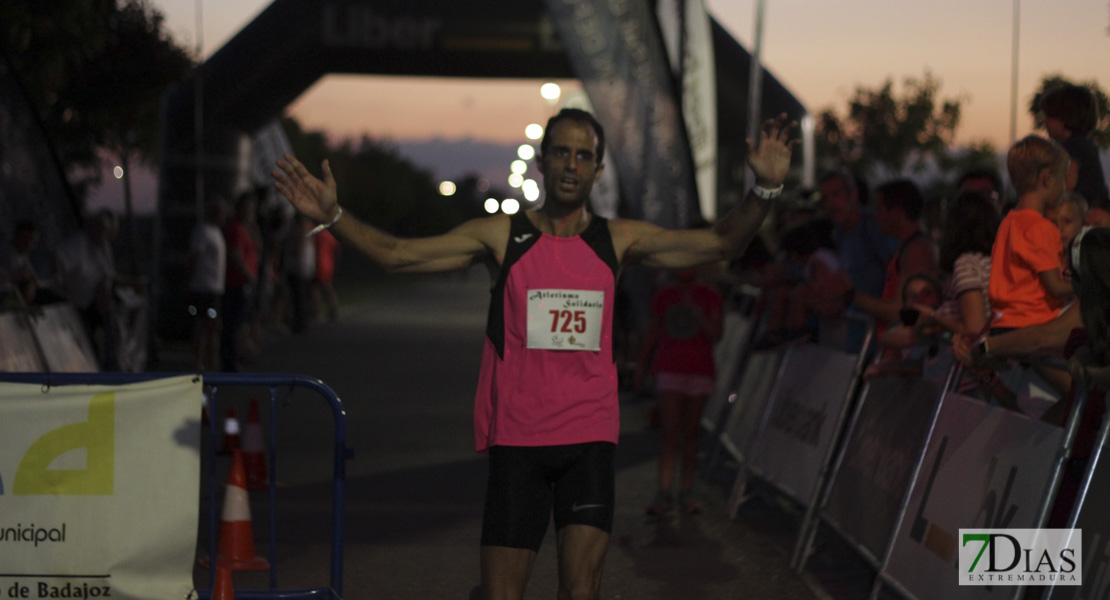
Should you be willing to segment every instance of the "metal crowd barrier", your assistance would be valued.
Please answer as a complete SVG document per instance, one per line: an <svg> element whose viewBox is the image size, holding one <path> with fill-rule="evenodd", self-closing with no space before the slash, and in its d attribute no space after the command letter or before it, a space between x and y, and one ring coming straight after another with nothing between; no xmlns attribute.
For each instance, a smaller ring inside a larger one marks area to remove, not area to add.
<svg viewBox="0 0 1110 600"><path fill-rule="evenodd" d="M734 389L735 398L719 416L719 446L741 463L729 500L729 510L735 517L751 477L771 485L760 487L790 499L804 510L791 558L793 569L803 572L820 529L846 542L874 571L871 599L885 590L907 598L975 597L976 588L959 587L955 566L958 528L1040 528L1046 525L1076 440L1088 390L1079 390L1064 428L957 392L963 371L944 342L929 348L922 375L882 375L866 380L860 389L832 371L849 371L852 378L862 375L864 350L853 370L846 358L805 343L765 352L746 351ZM1110 498L1110 462L1098 460L1110 438L1110 416L1104 418L1068 527L1083 526L1085 576L1096 580L1097 589L1110 589L1110 518L1102 508ZM1056 586L1057 597L1080 598L1078 587ZM1019 597L1025 586L1016 586L989 597Z"/></svg>
<svg viewBox="0 0 1110 600"><path fill-rule="evenodd" d="M839 443L842 429L855 397L859 378L865 363L867 343L872 334L868 321L859 320L865 328L865 344L854 353L813 343L792 344L777 352L749 357L749 374L760 379L760 390L765 389L768 372L758 362L765 359L778 366L774 381L766 395L758 393L749 407L733 407L734 411L744 410L726 426L726 432L734 432L729 449L741 462L729 499L729 511L734 517L745 500L749 478L753 476L773 485L777 490L805 509L806 514L798 533L795 552L803 545L806 532L805 525L810 521L829 473L829 466ZM743 451L737 452L739 443L744 443Z"/></svg>
<svg viewBox="0 0 1110 600"><path fill-rule="evenodd" d="M260 387L269 389L269 444L267 461L268 477L268 540L269 580L267 589L235 589L235 597L240 599L295 600L325 599L338 600L342 598L343 564L344 501L346 484L346 461L352 458L352 452L346 445L346 414L336 393L320 380L303 375L211 373L203 375L211 420L206 459L209 473L209 540L208 557L217 556L217 533L222 518L217 501L217 490L223 488L223 482L217 482L216 454L223 431L216 416L220 401L217 390L227 387ZM330 408L334 419L335 433L333 447L331 538L329 580L326 585L310 589L278 590L276 509L277 505L277 454L278 390L297 387L312 390L322 397ZM169 377L180 377L182 373L0 373L0 382L27 383L53 387L69 385L123 385ZM215 578L216 561L210 559L208 588L196 587L200 600L210 599Z"/></svg>

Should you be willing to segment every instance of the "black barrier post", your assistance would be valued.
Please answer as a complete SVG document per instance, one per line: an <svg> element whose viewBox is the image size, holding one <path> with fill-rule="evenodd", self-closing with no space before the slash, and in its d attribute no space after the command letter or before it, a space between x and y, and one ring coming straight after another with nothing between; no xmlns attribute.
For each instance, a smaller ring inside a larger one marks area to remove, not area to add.
<svg viewBox="0 0 1110 600"><path fill-rule="evenodd" d="M869 600L877 600L884 581L884 572L891 559L902 523L909 508L913 489L921 472L941 411L945 403L945 398L951 388L957 386L956 382L960 381L963 371L963 365L957 362L953 365L953 372L942 390L941 397L934 410L928 430L909 479L910 483L904 494L895 524L888 541L878 566L878 571L873 582ZM900 585L894 583L900 591L905 592Z"/></svg>
<svg viewBox="0 0 1110 600"><path fill-rule="evenodd" d="M1067 529L1074 530L1076 526L1093 478L1104 448L1110 436L1110 414L1104 414L1093 450L1086 467L1082 481L1066 525ZM1088 402L1090 391L1088 385L1076 391L1077 405L1081 396ZM1050 600L1056 586L1054 585L1047 588L1042 600Z"/></svg>
<svg viewBox="0 0 1110 600"><path fill-rule="evenodd" d="M1069 417L1066 427L1064 440L1057 452L1051 477L1046 488L1045 494L1037 514L1036 522L1038 527L1043 527L1046 521L1061 480L1064 466L1070 456L1088 396L1087 387L1077 388L1072 408L1072 413Z"/></svg>
<svg viewBox="0 0 1110 600"><path fill-rule="evenodd" d="M843 430L847 416L852 407L852 400L859 390L858 384L862 376L867 358L867 351L873 330L869 326L867 336L855 363L855 374L844 395L844 401L833 430L833 437L823 458L812 493L806 504L807 508L801 524L801 530L796 541L790 563L796 572L800 573L808 550L808 538L807 525L813 521L820 501L824 496L825 487L829 481L830 467L836 455L847 439L847 435Z"/></svg>
<svg viewBox="0 0 1110 600"><path fill-rule="evenodd" d="M1055 495L1062 473L1062 465L1071 452L1087 394L1085 389L1076 394L1075 403L1057 450L1056 456L1049 470L1049 476L1039 509L1033 521L1035 527L1042 527ZM897 537L900 532L902 522L911 499L913 488L917 485L921 467L931 442L927 440L914 472L913 479L910 489L907 493L901 516L895 529L873 585L869 599L876 600L884 584L889 585L905 597L916 597L903 584L887 573L888 568L897 543ZM1012 598L1020 598L1025 588L1016 585ZM937 412L938 417L948 400L947 392L945 399L941 402ZM935 434L936 419L930 427L929 439ZM932 484L932 479L925 484L927 490ZM957 374L955 381L960 381Z"/></svg>
<svg viewBox="0 0 1110 600"><path fill-rule="evenodd" d="M850 444L867 404L874 401L870 394L871 384L869 380L861 392L849 424L845 431L844 438L830 472L827 484L813 515L808 516L809 521L803 522L803 526L807 531L802 548L796 559L795 570L799 573L803 571L810 554L814 541L822 523L828 524L837 534L846 539L871 563L872 567L878 569L884 557L877 555L873 556L868 552L865 544L854 538L838 525L832 523L825 513L841 469L850 449ZM958 374L962 371L961 366L957 361L953 360L949 367L938 397L929 417L929 425L924 434L916 465L909 475L906 488L899 499L899 509L894 518L894 531L902 520L909 502L910 492L927 448L927 443L939 414L944 395L959 379ZM892 530L884 547L880 550L879 554L886 552L893 544L895 534ZM873 360L877 363L881 360L881 355L877 352Z"/></svg>

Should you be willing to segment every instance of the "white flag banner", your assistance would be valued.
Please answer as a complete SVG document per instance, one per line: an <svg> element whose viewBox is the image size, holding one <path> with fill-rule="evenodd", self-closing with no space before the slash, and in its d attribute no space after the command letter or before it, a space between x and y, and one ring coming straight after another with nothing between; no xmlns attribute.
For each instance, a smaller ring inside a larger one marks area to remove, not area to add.
<svg viewBox="0 0 1110 600"><path fill-rule="evenodd" d="M199 506L201 379L191 375L118 386L70 385L52 388L35 384L0 384L0 598L69 598L184 599L191 593Z"/></svg>

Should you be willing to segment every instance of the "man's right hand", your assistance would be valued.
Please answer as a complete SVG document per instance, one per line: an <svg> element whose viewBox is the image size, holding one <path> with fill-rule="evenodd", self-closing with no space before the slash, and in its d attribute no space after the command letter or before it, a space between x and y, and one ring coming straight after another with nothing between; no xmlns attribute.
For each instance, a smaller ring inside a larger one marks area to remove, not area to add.
<svg viewBox="0 0 1110 600"><path fill-rule="evenodd" d="M286 154L276 164L278 168L272 171L276 189L289 200L298 211L318 223L331 223L338 213L337 189L336 182L327 160L322 161L323 180L313 176L292 154Z"/></svg>

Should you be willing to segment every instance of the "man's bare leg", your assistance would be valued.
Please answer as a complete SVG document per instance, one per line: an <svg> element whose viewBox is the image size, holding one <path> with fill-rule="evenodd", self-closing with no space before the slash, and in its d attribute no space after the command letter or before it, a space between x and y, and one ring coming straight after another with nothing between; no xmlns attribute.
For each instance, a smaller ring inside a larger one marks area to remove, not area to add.
<svg viewBox="0 0 1110 600"><path fill-rule="evenodd" d="M611 534L597 528L586 525L567 525L560 530L557 535L559 566L559 583L558 600L595 600L599 598L604 559Z"/></svg>
<svg viewBox="0 0 1110 600"><path fill-rule="evenodd" d="M483 600L522 600L537 553L531 550L501 546L482 545L480 558Z"/></svg>

